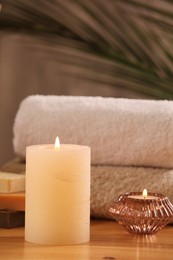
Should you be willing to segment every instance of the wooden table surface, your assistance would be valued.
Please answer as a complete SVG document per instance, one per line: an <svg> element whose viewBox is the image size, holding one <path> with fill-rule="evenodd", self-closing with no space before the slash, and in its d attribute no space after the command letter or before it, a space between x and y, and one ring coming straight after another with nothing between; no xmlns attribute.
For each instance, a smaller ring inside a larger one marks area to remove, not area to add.
<svg viewBox="0 0 173 260"><path fill-rule="evenodd" d="M0 259L7 260L33 259L38 260L52 260L56 259L65 260L63 259L76 260L101 259L131 260L142 259L149 260L155 259L173 260L173 226L169 225L155 235L150 235L146 236L140 235L133 235L124 230L118 223L111 221L93 220L95 221L91 221L91 241L88 243L80 245L68 246L46 246L33 244L25 241L24 238L24 228L6 229L0 229Z"/></svg>

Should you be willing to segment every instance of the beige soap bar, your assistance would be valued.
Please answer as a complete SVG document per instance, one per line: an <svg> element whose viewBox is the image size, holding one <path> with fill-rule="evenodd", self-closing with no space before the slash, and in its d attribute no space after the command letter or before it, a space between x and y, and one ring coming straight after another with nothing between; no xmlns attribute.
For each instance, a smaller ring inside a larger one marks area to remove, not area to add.
<svg viewBox="0 0 173 260"><path fill-rule="evenodd" d="M21 192L25 191L25 175L24 173L22 174L4 172L0 171L0 193L6 193Z"/></svg>

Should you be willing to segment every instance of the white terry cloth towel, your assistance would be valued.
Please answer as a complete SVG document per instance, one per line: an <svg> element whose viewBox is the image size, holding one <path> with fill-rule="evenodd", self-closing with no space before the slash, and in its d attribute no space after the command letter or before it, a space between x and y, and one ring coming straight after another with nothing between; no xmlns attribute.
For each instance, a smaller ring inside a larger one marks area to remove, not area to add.
<svg viewBox="0 0 173 260"><path fill-rule="evenodd" d="M117 199L119 195L129 192L141 192L142 196L143 189L146 188L148 192L157 193L162 194L169 198L170 202L173 203L173 169L156 168L146 167L127 167L105 166L92 166L91 169L91 216L97 218L111 218L108 211L109 206L112 201Z"/></svg>
<svg viewBox="0 0 173 260"><path fill-rule="evenodd" d="M164 167L173 168L173 101L139 100L97 97L67 96L45 96L37 95L35 96L30 96L23 100L17 113L14 125L14 149L16 154L21 157L25 158L25 150L27 146L38 144L54 143L55 137L59 135L61 143L76 144L87 145L91 147L92 155L92 164L106 165L143 166Z"/></svg>

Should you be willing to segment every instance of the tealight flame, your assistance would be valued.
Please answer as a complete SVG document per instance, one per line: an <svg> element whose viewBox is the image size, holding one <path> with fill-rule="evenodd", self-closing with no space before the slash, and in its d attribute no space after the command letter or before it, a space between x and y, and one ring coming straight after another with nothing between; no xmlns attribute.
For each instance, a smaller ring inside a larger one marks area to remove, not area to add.
<svg viewBox="0 0 173 260"><path fill-rule="evenodd" d="M55 144L55 149L59 149L60 147L60 142L59 137L56 137Z"/></svg>
<svg viewBox="0 0 173 260"><path fill-rule="evenodd" d="M148 194L147 189L145 189L143 190L143 194L144 200L146 198Z"/></svg>

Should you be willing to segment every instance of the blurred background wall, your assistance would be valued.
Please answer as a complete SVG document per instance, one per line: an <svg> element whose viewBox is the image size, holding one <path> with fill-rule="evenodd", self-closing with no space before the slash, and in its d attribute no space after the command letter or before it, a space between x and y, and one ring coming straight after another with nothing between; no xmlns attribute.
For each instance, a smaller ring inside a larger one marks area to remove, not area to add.
<svg viewBox="0 0 173 260"><path fill-rule="evenodd" d="M16 113L19 107L20 102L27 96L36 94L51 95L64 95L105 96L110 96L119 97L123 96L128 97L134 97L136 93L131 93L131 91L126 91L126 93L112 86L90 82L75 77L70 79L61 73L60 64L56 65L56 72L55 69L55 65L44 59L35 46L34 50L26 44L31 44L32 40L27 36L23 36L12 33L1 33L0 38L0 145L0 165L15 157L14 156L12 143L13 135L13 125Z"/></svg>
<svg viewBox="0 0 173 260"><path fill-rule="evenodd" d="M77 95L115 97L134 98L173 99L172 81L173 77L173 52L172 45L173 39L172 35L173 21L171 17L173 13L173 5L170 1L156 0L151 0L149 4L142 0L138 1L100 0L65 0L40 1L5 0L3 4L0 17L0 165L14 157L12 144L13 134L13 125L16 113L20 103L26 96L35 94L54 95Z"/></svg>

